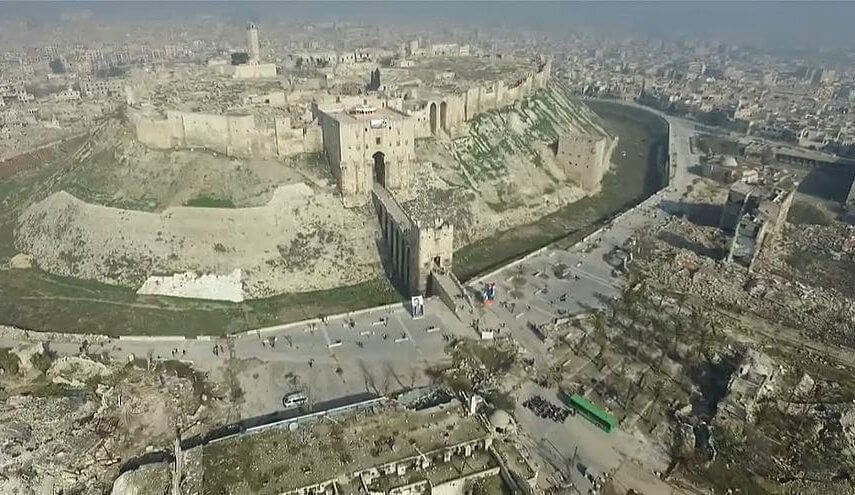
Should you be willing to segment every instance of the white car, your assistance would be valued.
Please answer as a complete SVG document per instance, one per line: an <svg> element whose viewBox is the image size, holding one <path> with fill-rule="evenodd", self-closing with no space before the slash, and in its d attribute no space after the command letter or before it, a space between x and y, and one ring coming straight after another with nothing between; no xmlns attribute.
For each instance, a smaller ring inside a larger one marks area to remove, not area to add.
<svg viewBox="0 0 855 495"><path fill-rule="evenodd" d="M285 395L282 400L283 407L287 409L301 406L306 403L308 399L304 393L300 392L296 392Z"/></svg>

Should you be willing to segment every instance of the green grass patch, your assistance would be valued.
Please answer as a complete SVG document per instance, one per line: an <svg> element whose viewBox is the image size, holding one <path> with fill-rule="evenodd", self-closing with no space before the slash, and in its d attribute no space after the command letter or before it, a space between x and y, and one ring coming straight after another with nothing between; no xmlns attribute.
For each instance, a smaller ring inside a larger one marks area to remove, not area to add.
<svg viewBox="0 0 855 495"><path fill-rule="evenodd" d="M794 224L831 225L834 220L833 215L822 207L808 200L799 198L795 198L788 214L787 221Z"/></svg>
<svg viewBox="0 0 855 495"><path fill-rule="evenodd" d="M218 198L206 196L200 196L189 200L184 203L184 206L193 207L220 208L235 208L235 206L231 199L225 198Z"/></svg>
<svg viewBox="0 0 855 495"><path fill-rule="evenodd" d="M132 290L100 283L52 275L37 269L7 271L0 278L0 323L36 330L113 335L221 335L389 303L399 300L396 292L385 279L378 279L351 286L327 290L285 295L239 303L138 295Z"/></svg>

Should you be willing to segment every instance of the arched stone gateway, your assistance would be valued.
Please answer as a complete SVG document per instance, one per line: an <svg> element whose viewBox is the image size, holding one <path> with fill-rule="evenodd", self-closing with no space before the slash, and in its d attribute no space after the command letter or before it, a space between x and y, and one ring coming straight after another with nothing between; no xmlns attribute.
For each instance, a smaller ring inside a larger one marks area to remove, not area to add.
<svg viewBox="0 0 855 495"><path fill-rule="evenodd" d="M430 128L432 134L436 134L437 130L437 106L435 102L431 102L429 110L430 120Z"/></svg>
<svg viewBox="0 0 855 495"><path fill-rule="evenodd" d="M379 151L372 155L374 160L373 171L374 182L384 187L386 186L386 167L385 154Z"/></svg>
<svg viewBox="0 0 855 495"><path fill-rule="evenodd" d="M442 101L440 105L440 128L447 131L447 107L448 105L446 101Z"/></svg>

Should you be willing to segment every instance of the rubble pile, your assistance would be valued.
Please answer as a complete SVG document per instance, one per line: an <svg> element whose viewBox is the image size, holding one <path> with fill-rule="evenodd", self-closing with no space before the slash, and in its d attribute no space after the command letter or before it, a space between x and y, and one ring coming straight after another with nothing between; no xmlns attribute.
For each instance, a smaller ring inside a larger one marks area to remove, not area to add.
<svg viewBox="0 0 855 495"><path fill-rule="evenodd" d="M54 359L48 345L38 343L24 347L4 350L4 372L0 374L0 470L0 493L34 494L39 493L61 493L98 494L109 493L121 467L141 454L169 450L177 431L184 432L203 423L209 425L222 423L224 414L215 393L200 395L201 386L177 366L99 362L96 357L83 354ZM139 484L128 475L117 493L137 493L130 487ZM161 475L144 478L157 485Z"/></svg>
<svg viewBox="0 0 855 495"><path fill-rule="evenodd" d="M169 464L162 463L143 466L138 469L126 472L119 476L113 485L110 495L138 495L165 494L170 493L171 485L171 468Z"/></svg>
<svg viewBox="0 0 855 495"><path fill-rule="evenodd" d="M466 395L473 392L487 395L501 388L503 376L509 371L516 361L517 349L513 341L496 341L492 344L488 345L467 341L462 341L451 344L450 352L453 357L452 366L439 370L434 370L435 378L446 385L455 392Z"/></svg>
<svg viewBox="0 0 855 495"><path fill-rule="evenodd" d="M789 354L794 348L786 345L763 348L754 344L756 333L742 333L740 320L727 315L752 315L744 321L766 321L770 330L783 325L801 333L787 332L799 340L855 347L855 316L850 293L839 277L827 277L818 284L797 270L820 268L831 272L843 270L852 261L855 244L855 229L846 225L787 225L785 232L763 249L752 270L710 254L718 242L713 228L700 227L677 218L656 229L640 234L634 245L647 247L636 256L632 269L636 278L645 281L649 301L667 300L670 307L702 312L705 319L721 330L715 338L725 337L716 351L703 353L710 376L724 379L699 384L699 392L714 399L711 417L698 416L700 409L687 406L676 414L681 421L672 428L674 450L685 459L703 460L688 469L717 470L719 465L744 466L755 476L787 486L783 493L850 493L838 481L848 479L846 468L855 458L855 394L846 363L812 351ZM719 359L723 344L728 349L743 349L732 366ZM793 252L810 253L798 266L791 257ZM672 354L678 355L679 346L674 344ZM735 334L741 335L736 342L730 338Z"/></svg>
<svg viewBox="0 0 855 495"><path fill-rule="evenodd" d="M686 222L674 221L665 226L663 231L647 233L647 241L655 247L650 254L638 259L638 267L658 285L673 291L692 295L725 309L738 312L751 312L769 320L803 331L808 336L826 342L855 347L855 316L850 299L834 288L806 285L790 276L779 245L765 251L757 269L750 271L736 264L714 259L663 240L668 239L667 232L698 241L702 235L686 235L699 227L686 226ZM813 240L816 246L839 247L841 253L845 240L839 233L848 229L841 227L830 228L810 226L803 235Z"/></svg>
<svg viewBox="0 0 855 495"><path fill-rule="evenodd" d="M787 245L796 246L814 253L826 253L834 257L847 257L851 260L855 254L855 226L839 223L835 223L828 225L804 225L794 226L787 230L788 235L784 240Z"/></svg>

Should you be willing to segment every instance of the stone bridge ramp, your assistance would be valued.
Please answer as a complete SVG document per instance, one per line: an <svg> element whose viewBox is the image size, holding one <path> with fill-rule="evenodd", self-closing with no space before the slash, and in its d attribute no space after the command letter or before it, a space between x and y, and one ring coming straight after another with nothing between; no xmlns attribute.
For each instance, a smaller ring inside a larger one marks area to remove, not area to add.
<svg viewBox="0 0 855 495"><path fill-rule="evenodd" d="M381 235L381 254L385 261L386 271L392 282L398 289L406 295L410 295L412 258L414 250L411 235L414 231L414 224L402 207L382 185L375 183L373 187L373 199L379 222Z"/></svg>

